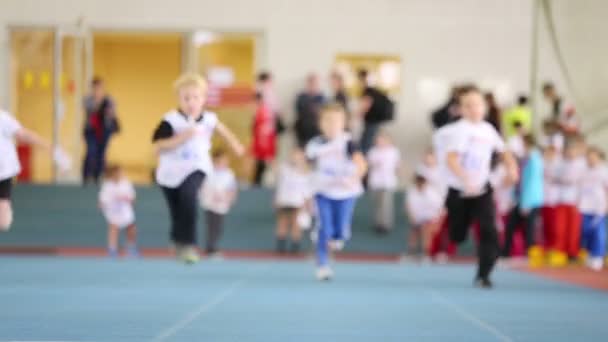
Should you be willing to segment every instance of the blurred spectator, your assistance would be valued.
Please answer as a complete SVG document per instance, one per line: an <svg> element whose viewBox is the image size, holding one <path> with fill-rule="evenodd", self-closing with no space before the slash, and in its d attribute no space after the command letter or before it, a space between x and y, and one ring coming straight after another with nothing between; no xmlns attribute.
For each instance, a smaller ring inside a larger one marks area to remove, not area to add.
<svg viewBox="0 0 608 342"><path fill-rule="evenodd" d="M558 123L559 127L565 136L577 136L580 132L580 122L575 110L574 106L568 105L564 107L564 111L560 115L558 119Z"/></svg>
<svg viewBox="0 0 608 342"><path fill-rule="evenodd" d="M543 187L544 179L543 158L541 153L536 146L534 137L526 134L523 138L525 150L524 159L522 163L520 181L515 190L515 197L516 205L511 211L506 227L505 242L503 248L502 255L506 257L510 256L514 231L521 224L523 224L526 238L526 247L530 253L535 244L535 233L536 223L540 213L540 209L543 205L543 198L544 194Z"/></svg>
<svg viewBox="0 0 608 342"><path fill-rule="evenodd" d="M105 168L106 152L111 136L119 131L119 124L116 115L115 104L113 100L106 92L103 81L99 78L94 78L91 84L91 93L85 97L83 103L86 116L83 133L86 145L86 152L82 168L83 185L92 180L97 184L101 174Z"/></svg>
<svg viewBox="0 0 608 342"><path fill-rule="evenodd" d="M501 126L501 110L498 105L492 92L488 92L484 94L484 95L488 108L488 112L486 117L486 121L487 121L498 131L496 132L502 133Z"/></svg>
<svg viewBox="0 0 608 342"><path fill-rule="evenodd" d="M253 180L253 186L261 186L264 174L267 168L268 164L274 160L276 153L276 128L275 117L272 113L270 107L263 97L262 93L256 93L256 111L253 124L252 145L252 152L256 162Z"/></svg>
<svg viewBox="0 0 608 342"><path fill-rule="evenodd" d="M520 162L525 155L525 146L524 137L529 133L524 127L521 122L515 122L513 125L517 133L513 135L507 139L507 147L515 156Z"/></svg>
<svg viewBox="0 0 608 342"><path fill-rule="evenodd" d="M317 74L310 74L306 80L306 89L297 96L296 103L296 114L295 131L298 144L303 149L309 141L316 136L319 135L319 127L318 122L320 109L325 101L325 97L321 92L319 86L319 80Z"/></svg>
<svg viewBox="0 0 608 342"><path fill-rule="evenodd" d="M344 107L345 111L347 114L347 124L350 123L350 119L349 100L345 87L344 81L342 75L335 71L331 73L330 80L331 86L333 93L333 101L340 104Z"/></svg>
<svg viewBox="0 0 608 342"><path fill-rule="evenodd" d="M276 133L280 134L284 131L286 127L283 119L279 101L278 96L275 90L273 79L271 73L267 71L263 71L258 74L257 81L257 87L256 91L260 94L262 98L270 112L276 124Z"/></svg>
<svg viewBox="0 0 608 342"><path fill-rule="evenodd" d="M551 82L545 82L542 89L544 98L550 103L551 107L551 111L549 117L551 119L557 121L561 113L562 113L563 101L561 97L558 94L553 83Z"/></svg>
<svg viewBox="0 0 608 342"><path fill-rule="evenodd" d="M532 127L532 114L531 110L528 105L528 99L525 95L520 95L517 100L517 105L516 105L505 112L502 117L502 125L503 133L507 139L508 138L515 134L517 130L514 125L517 121L528 131L530 131Z"/></svg>
<svg viewBox="0 0 608 342"><path fill-rule="evenodd" d="M392 101L382 92L370 84L368 71L364 69L358 71L359 81L363 90L362 93L358 116L364 119L364 129L360 141L361 148L364 154L368 152L375 140L375 138L383 123L392 119L394 108Z"/></svg>
<svg viewBox="0 0 608 342"><path fill-rule="evenodd" d="M380 132L376 138L374 146L369 151L367 156L369 164L369 173L368 184L371 191L374 207L374 230L379 234L387 233L393 229L394 223L394 193L398 185L398 174L401 159L399 149L392 142L390 138L386 133Z"/></svg>
<svg viewBox="0 0 608 342"><path fill-rule="evenodd" d="M556 149L557 153L561 153L563 151L565 144L565 138L561 131L560 132L559 126L555 121L548 119L543 122L543 136L541 142L541 146L545 148L552 147Z"/></svg>
<svg viewBox="0 0 608 342"><path fill-rule="evenodd" d="M457 105L458 94L460 90L460 87L454 86L451 91L450 97L446 104L432 113L432 122L434 129L438 129L455 120L461 116L458 112L458 103Z"/></svg>

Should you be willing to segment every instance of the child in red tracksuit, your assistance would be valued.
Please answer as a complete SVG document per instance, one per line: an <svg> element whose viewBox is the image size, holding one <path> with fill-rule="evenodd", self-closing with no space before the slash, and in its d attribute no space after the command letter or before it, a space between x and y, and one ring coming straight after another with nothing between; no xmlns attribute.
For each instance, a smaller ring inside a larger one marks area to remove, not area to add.
<svg viewBox="0 0 608 342"><path fill-rule="evenodd" d="M253 128L253 135L252 152L256 162L255 170L253 180L254 187L262 184L264 173L269 164L274 160L276 151L276 120L275 115L271 110L267 103L263 99L261 93L256 93L256 103L257 107L254 119Z"/></svg>
<svg viewBox="0 0 608 342"><path fill-rule="evenodd" d="M563 160L558 168L556 180L559 188L559 195L555 212L555 228L552 254L549 261L552 266L564 266L570 260L575 259L578 255L580 247L581 223L581 218L578 207L580 188L580 181L585 176L586 164L584 156L584 143L579 139L574 139L567 144Z"/></svg>

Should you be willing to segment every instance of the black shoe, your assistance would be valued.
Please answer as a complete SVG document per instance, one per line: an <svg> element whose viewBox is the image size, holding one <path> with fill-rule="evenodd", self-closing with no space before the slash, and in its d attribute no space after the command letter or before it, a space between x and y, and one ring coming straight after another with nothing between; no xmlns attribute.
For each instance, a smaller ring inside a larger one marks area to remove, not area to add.
<svg viewBox="0 0 608 342"><path fill-rule="evenodd" d="M491 289L493 288L493 284L491 280L488 278L476 278L474 282L474 286L483 289Z"/></svg>

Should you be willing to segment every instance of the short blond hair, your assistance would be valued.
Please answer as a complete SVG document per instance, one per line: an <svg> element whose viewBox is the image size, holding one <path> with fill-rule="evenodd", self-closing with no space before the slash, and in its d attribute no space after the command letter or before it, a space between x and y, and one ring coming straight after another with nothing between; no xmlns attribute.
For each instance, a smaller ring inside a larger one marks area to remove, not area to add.
<svg viewBox="0 0 608 342"><path fill-rule="evenodd" d="M341 104L334 102L325 105L321 107L320 114L320 118L323 118L332 114L337 114L342 116L346 119L346 112L344 108Z"/></svg>
<svg viewBox="0 0 608 342"><path fill-rule="evenodd" d="M203 93L207 92L208 85L207 81L203 77L196 73L184 73L173 83L173 87L176 92L185 87L191 87L189 86L200 88Z"/></svg>

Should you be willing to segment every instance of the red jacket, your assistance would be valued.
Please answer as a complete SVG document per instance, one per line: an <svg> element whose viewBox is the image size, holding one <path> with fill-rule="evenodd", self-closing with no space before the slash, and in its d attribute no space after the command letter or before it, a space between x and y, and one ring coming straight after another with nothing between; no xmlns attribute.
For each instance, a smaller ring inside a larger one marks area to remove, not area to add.
<svg viewBox="0 0 608 342"><path fill-rule="evenodd" d="M253 130L252 153L256 160L274 160L276 153L276 125L275 118L267 105L262 104L257 107L254 119Z"/></svg>

